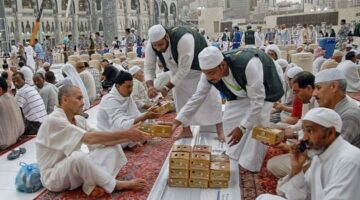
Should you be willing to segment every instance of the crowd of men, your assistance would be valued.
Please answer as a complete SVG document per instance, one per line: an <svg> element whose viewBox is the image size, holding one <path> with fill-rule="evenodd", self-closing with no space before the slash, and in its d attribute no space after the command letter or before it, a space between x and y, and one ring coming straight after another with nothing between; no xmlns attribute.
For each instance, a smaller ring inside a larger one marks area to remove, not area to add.
<svg viewBox="0 0 360 200"><path fill-rule="evenodd" d="M58 192L79 187L88 195L99 197L102 193L129 189L140 190L147 186L147 181L138 178L124 181L116 179L117 172L128 162L122 148L134 150L152 139L150 135L139 130L139 122L156 119L162 116L155 112L158 97L174 99L176 118L173 123L173 133L181 125L181 130L176 139L194 136L189 126L198 125L203 132L216 132L217 138L227 146L226 154L248 171L259 172L269 146L283 150L284 154L270 158L266 168L279 179L277 191L279 196L263 195L257 199L356 199L360 190L360 113L359 102L351 97L360 94L360 49L356 43L339 35L339 46L330 58L325 57L326 50L317 45L317 37L313 27L309 25L309 32L304 25L300 32L302 36L291 56L282 59L282 52L291 41L285 30L280 32L280 40L274 41L275 34L266 34L263 39L250 25L243 34L236 26L232 43L226 31L221 37L223 42L221 47L210 44L204 30L197 31L186 27L165 28L159 24L149 28L147 44L140 55L133 51L133 45L125 45L124 51L120 50L123 45L116 40L113 44L112 51L108 51L102 46L92 48L82 41L76 50L69 36L65 41L65 63L55 63L52 54L39 53L40 45L35 44L36 59L30 50L18 51L18 59L4 63L0 81L0 148L5 148L15 143L22 134L36 134L36 153L41 172L42 183L49 190ZM281 128L285 133L285 140L275 145L266 144L252 138L252 129L258 126ZM97 128L87 123L85 111L98 102ZM311 55L310 68L302 63L291 62L292 58L303 54ZM88 145L90 152L86 154L80 150L82 144ZM103 43L100 35L96 34L95 45ZM231 45L234 51L227 51ZM339 32L344 31L345 23ZM226 105L222 111L222 102ZM281 30L287 29L282 25Z"/></svg>

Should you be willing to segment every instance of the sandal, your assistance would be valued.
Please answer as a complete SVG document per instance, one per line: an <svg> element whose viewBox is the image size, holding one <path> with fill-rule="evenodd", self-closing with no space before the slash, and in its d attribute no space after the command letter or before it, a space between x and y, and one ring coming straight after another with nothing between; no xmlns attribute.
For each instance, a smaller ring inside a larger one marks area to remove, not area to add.
<svg viewBox="0 0 360 200"><path fill-rule="evenodd" d="M26 153L26 149L24 148L20 148L17 150L15 149L11 151L12 152L8 154L7 157L8 160L13 160L19 157L20 157L21 154L25 154Z"/></svg>

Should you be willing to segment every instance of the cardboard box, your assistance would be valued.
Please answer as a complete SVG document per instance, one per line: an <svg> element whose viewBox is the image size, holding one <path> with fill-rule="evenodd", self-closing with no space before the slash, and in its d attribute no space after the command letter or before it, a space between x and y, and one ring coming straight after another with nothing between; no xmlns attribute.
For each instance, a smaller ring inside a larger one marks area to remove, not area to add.
<svg viewBox="0 0 360 200"><path fill-rule="evenodd" d="M168 183L169 186L172 187L188 187L188 179L183 179L173 178L169 178Z"/></svg>
<svg viewBox="0 0 360 200"><path fill-rule="evenodd" d="M212 147L207 145L194 145L193 150L193 152L199 152L211 154L212 150Z"/></svg>
<svg viewBox="0 0 360 200"><path fill-rule="evenodd" d="M202 179L209 180L210 176L209 169L191 169L190 172L190 179Z"/></svg>
<svg viewBox="0 0 360 200"><path fill-rule="evenodd" d="M193 152L192 154L191 152L190 163L190 169L209 169L210 167L210 154L206 153L197 152Z"/></svg>
<svg viewBox="0 0 360 200"><path fill-rule="evenodd" d="M172 152L170 156L170 169L189 169L189 167L190 153L186 152Z"/></svg>
<svg viewBox="0 0 360 200"><path fill-rule="evenodd" d="M172 178L188 179L189 177L189 170L187 169L169 169L169 177Z"/></svg>
<svg viewBox="0 0 360 200"><path fill-rule="evenodd" d="M162 105L155 109L154 112L159 114L163 115L167 113L172 111L173 109L172 102L168 101L164 101L163 103L162 101Z"/></svg>
<svg viewBox="0 0 360 200"><path fill-rule="evenodd" d="M189 152L189 154L192 150L192 147L189 145L173 145L172 150L172 152Z"/></svg>
<svg viewBox="0 0 360 200"><path fill-rule="evenodd" d="M219 155L211 155L211 162L230 162L229 157L229 156L225 154L221 154Z"/></svg>
<svg viewBox="0 0 360 200"><path fill-rule="evenodd" d="M284 137L284 133L282 130L278 129L269 128L259 127L255 127L252 132L252 137L257 140L264 142L271 145L275 145L283 141Z"/></svg>
<svg viewBox="0 0 360 200"><path fill-rule="evenodd" d="M151 123L143 122L140 126L140 128L139 129L150 134L155 137L157 137L170 138L172 134L171 131L172 131L172 127L167 125L160 125L155 123Z"/></svg>
<svg viewBox="0 0 360 200"><path fill-rule="evenodd" d="M210 180L209 183L209 188L228 188L229 185L228 184L229 181L227 180Z"/></svg>
<svg viewBox="0 0 360 200"><path fill-rule="evenodd" d="M189 179L189 184L188 184L190 188L208 188L208 180L198 179Z"/></svg>
<svg viewBox="0 0 360 200"><path fill-rule="evenodd" d="M230 178L230 163L228 162L213 162L211 163L210 172L210 180L229 180Z"/></svg>

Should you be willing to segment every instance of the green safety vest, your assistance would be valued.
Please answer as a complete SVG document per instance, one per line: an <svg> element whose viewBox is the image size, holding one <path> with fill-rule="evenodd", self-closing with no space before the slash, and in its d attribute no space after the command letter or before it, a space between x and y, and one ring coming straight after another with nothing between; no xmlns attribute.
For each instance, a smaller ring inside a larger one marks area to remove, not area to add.
<svg viewBox="0 0 360 200"><path fill-rule="evenodd" d="M245 72L248 62L255 56L259 58L263 65L263 78L265 90L265 101L271 102L275 102L279 100L284 94L283 87L274 62L267 54L260 50L252 48L248 48L243 50L234 50L223 53L225 61L226 61L236 81L240 86L240 87L246 91L247 78ZM208 82L213 85L229 100L236 100L237 96L234 94L232 92L222 80L217 83Z"/></svg>

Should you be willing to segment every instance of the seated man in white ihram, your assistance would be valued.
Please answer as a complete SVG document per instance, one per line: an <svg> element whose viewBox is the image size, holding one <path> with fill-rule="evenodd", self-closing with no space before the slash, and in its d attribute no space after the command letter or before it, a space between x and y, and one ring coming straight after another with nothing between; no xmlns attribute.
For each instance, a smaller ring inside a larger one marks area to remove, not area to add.
<svg viewBox="0 0 360 200"><path fill-rule="evenodd" d="M78 115L82 110L84 102L82 92L77 86L65 85L59 91L59 107L54 110L45 120L40 127L36 140L36 152L37 160L40 166L41 180L43 184L47 189L57 192L76 189L81 186L85 194L95 197L103 196L104 192L110 193L114 191L125 190L142 190L147 184L145 180L136 178L131 180L123 181L116 180L115 178L121 168L126 164L127 160L121 147L120 143L125 142L134 141L132 142L144 141L150 138L148 134L138 130L136 126L132 126L129 130L108 132L98 131L90 127L82 116ZM89 145L90 152L86 153L79 150L82 144Z"/></svg>
<svg viewBox="0 0 360 200"><path fill-rule="evenodd" d="M277 189L277 193L283 197L266 194L258 197L257 200L281 200L285 199L294 200L346 200L352 200L359 199L360 191L360 150L343 139L341 135L342 121L340 116L333 110L326 108L313 108L305 115L302 123L304 135L303 140L304 145L294 144L291 148L291 173L279 181Z"/></svg>

